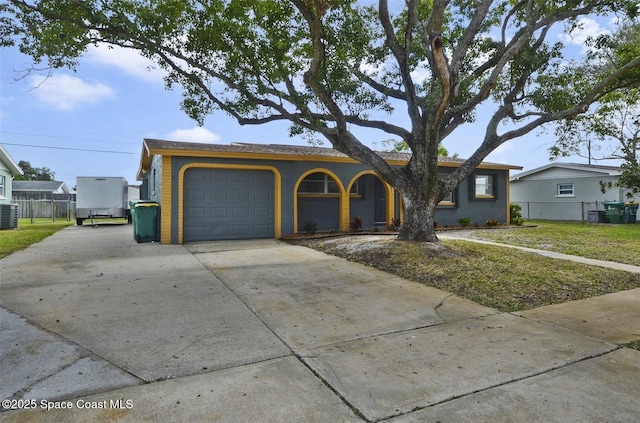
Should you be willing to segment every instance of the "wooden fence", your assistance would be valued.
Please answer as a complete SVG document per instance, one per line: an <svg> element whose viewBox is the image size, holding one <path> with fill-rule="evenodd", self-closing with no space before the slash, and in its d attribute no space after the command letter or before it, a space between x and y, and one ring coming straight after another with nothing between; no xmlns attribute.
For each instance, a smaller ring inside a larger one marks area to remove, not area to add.
<svg viewBox="0 0 640 423"><path fill-rule="evenodd" d="M18 205L18 218L29 218L33 219L38 218L50 218L51 220L62 219L70 220L75 219L76 202L69 200L41 199L32 199L28 200L13 200L12 202Z"/></svg>

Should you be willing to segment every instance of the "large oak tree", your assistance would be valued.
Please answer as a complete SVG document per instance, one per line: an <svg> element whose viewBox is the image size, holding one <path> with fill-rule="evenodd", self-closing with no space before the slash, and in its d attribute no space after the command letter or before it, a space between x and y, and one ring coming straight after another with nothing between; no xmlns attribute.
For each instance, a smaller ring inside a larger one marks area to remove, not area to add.
<svg viewBox="0 0 640 423"><path fill-rule="evenodd" d="M598 160L618 159L622 161L620 178L617 183L600 183L602 192L613 186L626 188L628 197L632 199L635 194L640 193L640 88L621 87L620 89L602 96L590 111L571 120L562 122L556 129L557 142L550 150L552 158L574 154ZM590 54L592 65L596 70L603 67L616 67L619 60L640 55L640 23L622 25L618 32L591 37L587 42L595 48ZM605 153L607 147L614 149ZM640 81L640 72L636 77Z"/></svg>
<svg viewBox="0 0 640 423"><path fill-rule="evenodd" d="M628 57L603 72L580 75L568 60L566 47L549 34L571 30L581 17L619 14L635 18L637 2L628 0L432 0L380 1L374 6L347 0L9 0L2 8L0 41L5 45L18 44L21 51L52 68L77 66L77 60L91 44L104 44L135 49L167 70L166 84L184 87L183 109L198 122L218 110L228 113L241 124L264 124L275 121L290 121L292 134L324 137L338 150L372 167L401 193L406 211L399 238L435 242L434 217L436 207L486 156L504 142L524 135L547 123L575 118L603 95L619 87L636 85L640 57ZM475 120L478 106L490 100L496 104L493 115L486 120L483 139L474 153L446 179L438 179L438 145L463 125ZM406 167L392 168L360 139L358 127L381 132L379 139L401 139L413 153Z"/></svg>

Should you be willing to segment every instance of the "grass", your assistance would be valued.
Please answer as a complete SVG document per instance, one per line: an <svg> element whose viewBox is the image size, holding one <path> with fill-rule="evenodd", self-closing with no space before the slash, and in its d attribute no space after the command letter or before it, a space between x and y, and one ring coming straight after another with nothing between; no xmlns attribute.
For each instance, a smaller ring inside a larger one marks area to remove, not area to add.
<svg viewBox="0 0 640 423"><path fill-rule="evenodd" d="M633 349L638 350L640 351L640 340L638 341L634 341L621 345L624 347Z"/></svg>
<svg viewBox="0 0 640 423"><path fill-rule="evenodd" d="M640 287L640 275L545 257L532 253L496 246L485 245L459 240L442 241L439 245L394 240L394 237L383 237L380 241L369 242L363 237L348 237L334 240L309 240L304 245L386 271L393 274L450 292L492 308L507 312L523 310L611 293Z"/></svg>
<svg viewBox="0 0 640 423"><path fill-rule="evenodd" d="M590 258L611 261L640 266L640 223L615 225L572 222L528 221L525 223L538 225L534 228L525 227L506 230L484 231L474 231L472 237L503 243L547 250Z"/></svg>
<svg viewBox="0 0 640 423"><path fill-rule="evenodd" d="M35 222L32 224L30 219L19 219L18 230L8 229L0 231L0 258L3 258L15 252L26 248L30 245L41 241L45 238L66 227L75 223L75 221L57 220L53 222L49 219L35 219Z"/></svg>

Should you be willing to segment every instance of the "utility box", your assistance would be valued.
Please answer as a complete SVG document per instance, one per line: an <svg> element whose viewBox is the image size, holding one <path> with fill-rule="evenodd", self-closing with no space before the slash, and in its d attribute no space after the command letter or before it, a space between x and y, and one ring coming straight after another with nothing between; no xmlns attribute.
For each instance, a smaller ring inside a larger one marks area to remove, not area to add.
<svg viewBox="0 0 640 423"><path fill-rule="evenodd" d="M587 221L590 223L609 223L609 222L606 215L606 211L602 210L589 210L587 216Z"/></svg>
<svg viewBox="0 0 640 423"><path fill-rule="evenodd" d="M18 204L2 204L0 207L0 229L18 229Z"/></svg>
<svg viewBox="0 0 640 423"><path fill-rule="evenodd" d="M128 192L129 188L126 179L122 177L77 177L76 182L76 223L81 226L85 219L102 218L124 218L130 220L130 213L128 201Z"/></svg>

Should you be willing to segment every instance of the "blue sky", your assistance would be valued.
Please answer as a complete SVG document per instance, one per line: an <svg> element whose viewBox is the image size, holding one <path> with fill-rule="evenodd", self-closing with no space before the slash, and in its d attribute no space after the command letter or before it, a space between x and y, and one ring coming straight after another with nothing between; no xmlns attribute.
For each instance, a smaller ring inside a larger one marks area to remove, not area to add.
<svg viewBox="0 0 640 423"><path fill-rule="evenodd" d="M150 63L132 51L103 48L92 48L81 60L76 72L60 68L47 80L35 74L19 79L21 72L32 65L31 59L19 53L17 48L2 49L0 69L0 141L16 161L27 160L35 167L47 167L54 171L57 180L63 180L73 188L76 176L123 176L132 184L139 184L136 180L143 138L227 144L233 142L292 144L305 144L305 140L288 137L288 124L274 123L258 126L240 126L237 122L221 112L208 118L201 129L180 110L181 91L166 91L160 70L148 70ZM523 166L526 171L549 163L547 150L553 143L553 131L544 135L535 133L506 143L488 157L487 161ZM465 159L479 146L488 115L484 111L478 114L478 123L460 129L445 141L445 148ZM587 20L585 27L570 40L577 52L583 48L584 36L604 31L603 25ZM584 158L570 157L562 161L585 162ZM379 140L371 139L368 144L381 149Z"/></svg>

